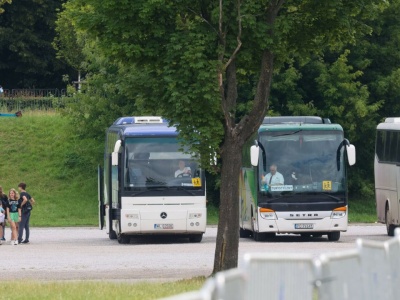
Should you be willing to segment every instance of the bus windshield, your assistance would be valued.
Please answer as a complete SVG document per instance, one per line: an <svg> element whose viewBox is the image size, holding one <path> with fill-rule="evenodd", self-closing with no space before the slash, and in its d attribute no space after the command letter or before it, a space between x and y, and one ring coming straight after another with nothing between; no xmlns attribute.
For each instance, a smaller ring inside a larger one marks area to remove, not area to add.
<svg viewBox="0 0 400 300"><path fill-rule="evenodd" d="M260 182L259 187L261 194L268 195L269 199L291 194L306 193L323 193L331 195L338 192L344 193L345 189L344 152L342 145L343 137L343 132L331 130L303 130L302 129L289 131L266 131L260 133L259 141L262 145L261 150L265 152L260 156L259 167L259 174Z"/></svg>
<svg viewBox="0 0 400 300"><path fill-rule="evenodd" d="M155 138L137 137L125 138L124 185L126 190L137 189L155 189L179 188L190 189L204 189L202 181L203 173L199 166L197 157L181 146L176 137L159 137Z"/></svg>

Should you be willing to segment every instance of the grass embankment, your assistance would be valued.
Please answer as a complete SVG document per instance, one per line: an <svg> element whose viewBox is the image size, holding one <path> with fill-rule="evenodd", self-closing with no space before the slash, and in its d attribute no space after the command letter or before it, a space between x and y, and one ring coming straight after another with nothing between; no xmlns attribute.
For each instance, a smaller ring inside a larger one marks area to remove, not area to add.
<svg viewBox="0 0 400 300"><path fill-rule="evenodd" d="M66 120L54 114L27 113L21 118L0 118L0 147L2 155L0 162L0 184L7 195L10 188L16 188L20 181L27 183L27 191L35 198L37 203L34 208L31 219L31 226L74 226L95 225L97 221L97 179L96 170L90 156L96 146L94 142L82 141L73 134ZM89 152L87 147L93 147Z"/></svg>
<svg viewBox="0 0 400 300"><path fill-rule="evenodd" d="M200 277L188 280L184 280L172 282L158 283L149 283L145 282L132 284L130 283L115 283L93 282L70 282L66 283L60 282L47 282L43 283L33 282L24 282L23 288L15 288L15 283L9 282L2 282L3 290L8 292L0 299L28 299L32 300L61 299L87 300L108 299L114 299L147 300L167 297L191 291L199 290L205 282L205 278Z"/></svg>

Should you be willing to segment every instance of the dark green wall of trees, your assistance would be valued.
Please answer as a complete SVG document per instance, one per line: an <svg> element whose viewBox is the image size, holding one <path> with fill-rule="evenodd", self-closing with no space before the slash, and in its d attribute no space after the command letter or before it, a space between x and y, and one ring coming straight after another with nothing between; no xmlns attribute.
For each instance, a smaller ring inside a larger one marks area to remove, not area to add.
<svg viewBox="0 0 400 300"><path fill-rule="evenodd" d="M36 88L62 88L66 86L63 82L63 75L74 76L73 69L62 61L56 58L56 51L52 45L55 35L55 22L57 18L57 10L61 8L63 1L59 0L17 0L3 5L4 12L0 14L0 85L7 89Z"/></svg>

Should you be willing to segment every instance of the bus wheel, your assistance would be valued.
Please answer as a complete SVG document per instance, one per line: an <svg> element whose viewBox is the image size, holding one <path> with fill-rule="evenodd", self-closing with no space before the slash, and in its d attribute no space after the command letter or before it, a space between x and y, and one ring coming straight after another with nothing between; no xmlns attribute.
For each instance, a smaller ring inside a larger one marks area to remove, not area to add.
<svg viewBox="0 0 400 300"><path fill-rule="evenodd" d="M124 235L122 235L120 234L117 238L119 243L122 244L126 244L130 243L130 238Z"/></svg>
<svg viewBox="0 0 400 300"><path fill-rule="evenodd" d="M328 235L328 240L331 241L338 241L340 238L340 231L337 231L333 232L329 232Z"/></svg>
<svg viewBox="0 0 400 300"><path fill-rule="evenodd" d="M111 229L109 231L109 239L113 240L117 239L117 235L115 231Z"/></svg>
<svg viewBox="0 0 400 300"><path fill-rule="evenodd" d="M195 235L190 235L189 237L189 241L192 243L200 243L202 239L203 235L204 234L193 234Z"/></svg>
<svg viewBox="0 0 400 300"><path fill-rule="evenodd" d="M251 231L244 229L240 227L240 229L239 234L240 238L246 238L250 236L251 235Z"/></svg>
<svg viewBox="0 0 400 300"><path fill-rule="evenodd" d="M394 236L395 226L392 224L390 224L389 215L389 207L390 206L386 205L385 214L385 222L388 236Z"/></svg>
<svg viewBox="0 0 400 300"><path fill-rule="evenodd" d="M253 237L255 241L261 241L265 240L265 234L263 233L253 231Z"/></svg>

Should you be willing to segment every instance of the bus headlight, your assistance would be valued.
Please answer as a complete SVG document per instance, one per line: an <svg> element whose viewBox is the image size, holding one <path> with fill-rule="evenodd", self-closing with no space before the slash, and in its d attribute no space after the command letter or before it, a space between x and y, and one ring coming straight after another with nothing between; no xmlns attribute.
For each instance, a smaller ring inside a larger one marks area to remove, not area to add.
<svg viewBox="0 0 400 300"><path fill-rule="evenodd" d="M259 208L260 216L264 219L270 220L274 220L276 219L276 215L274 210L266 208Z"/></svg>
<svg viewBox="0 0 400 300"><path fill-rule="evenodd" d="M332 219L337 219L345 217L347 213L347 207L345 206L341 207L340 207L333 210L331 216Z"/></svg>
<svg viewBox="0 0 400 300"><path fill-rule="evenodd" d="M189 219L193 219L200 218L202 217L202 213L189 213Z"/></svg>

